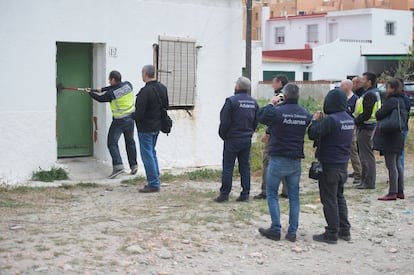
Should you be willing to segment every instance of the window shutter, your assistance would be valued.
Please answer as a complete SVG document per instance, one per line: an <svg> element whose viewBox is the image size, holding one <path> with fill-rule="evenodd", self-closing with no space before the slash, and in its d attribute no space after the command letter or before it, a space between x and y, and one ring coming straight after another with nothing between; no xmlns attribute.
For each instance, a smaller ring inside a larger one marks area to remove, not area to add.
<svg viewBox="0 0 414 275"><path fill-rule="evenodd" d="M158 75L158 80L162 83L167 86L168 90L169 102L171 107L190 107L194 106L195 100L196 72L196 55L197 51L196 46L196 41L193 39L179 38L160 36L159 41Z"/></svg>

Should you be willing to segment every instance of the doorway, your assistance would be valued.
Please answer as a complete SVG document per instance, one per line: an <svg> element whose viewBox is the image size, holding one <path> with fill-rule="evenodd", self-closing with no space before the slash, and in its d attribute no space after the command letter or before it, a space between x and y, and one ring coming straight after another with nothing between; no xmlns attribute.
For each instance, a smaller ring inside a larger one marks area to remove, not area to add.
<svg viewBox="0 0 414 275"><path fill-rule="evenodd" d="M57 127L57 151L58 157L92 156L93 152L92 103L91 97L83 91L62 90L57 92ZM89 43L77 43L57 42L56 69L57 70L56 83L60 83L64 86L69 87L92 87L92 55L93 46Z"/></svg>

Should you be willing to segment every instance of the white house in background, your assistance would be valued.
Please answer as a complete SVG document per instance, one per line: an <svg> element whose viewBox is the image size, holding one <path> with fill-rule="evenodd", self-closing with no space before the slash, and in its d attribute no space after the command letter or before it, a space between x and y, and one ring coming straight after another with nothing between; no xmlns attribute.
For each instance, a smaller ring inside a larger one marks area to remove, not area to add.
<svg viewBox="0 0 414 275"><path fill-rule="evenodd" d="M383 9L362 9L358 10L337 11L325 13L271 18L263 20L262 62L254 74L255 78L262 76L262 80L269 80L272 75L279 73L286 73L291 80L327 80L342 79L348 76L359 75L365 71L371 71L379 73L396 65L398 59L407 54L412 44L412 12L408 11ZM263 7L263 14L268 14L268 7Z"/></svg>
<svg viewBox="0 0 414 275"><path fill-rule="evenodd" d="M0 183L14 183L28 179L33 171L53 167L60 157L94 156L97 160L111 163L106 144L106 137L112 117L108 104L93 102L88 95L75 91L56 91L57 82L66 86L85 87L89 86L96 87L106 86L110 70L120 70L124 80L129 80L133 85L136 94L144 84L141 79L141 67L146 64L155 64L158 68L158 78L168 86L171 105L175 109L169 112L174 121L173 131L168 137L161 134L158 147L158 157L162 168L220 165L222 144L217 134L220 109L226 97L232 94L234 83L242 68L242 8L240 0L153 0L149 1L137 0L114 1L108 0L45 0L41 1L18 0L14 1L0 1L0 35L1 39L0 74L5 85L1 93L0 108ZM125 152L122 137L120 143L121 152ZM128 159L123 155L124 163Z"/></svg>

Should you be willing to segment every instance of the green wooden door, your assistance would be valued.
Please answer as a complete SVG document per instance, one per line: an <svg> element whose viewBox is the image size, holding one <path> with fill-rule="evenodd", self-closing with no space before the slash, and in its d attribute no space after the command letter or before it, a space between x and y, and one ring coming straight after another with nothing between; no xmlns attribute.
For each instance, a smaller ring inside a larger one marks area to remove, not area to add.
<svg viewBox="0 0 414 275"><path fill-rule="evenodd" d="M92 127L92 101L89 95L80 91L63 90L58 92L57 97L57 135L58 157L89 156L93 154ZM84 43L61 43L57 42L57 83L61 83L67 87L91 87L92 73L92 45Z"/></svg>

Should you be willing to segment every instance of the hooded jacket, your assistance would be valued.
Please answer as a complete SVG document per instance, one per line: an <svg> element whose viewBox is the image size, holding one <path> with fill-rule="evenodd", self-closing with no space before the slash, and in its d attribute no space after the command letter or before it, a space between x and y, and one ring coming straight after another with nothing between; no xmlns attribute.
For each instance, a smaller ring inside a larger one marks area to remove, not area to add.
<svg viewBox="0 0 414 275"><path fill-rule="evenodd" d="M336 89L329 91L325 99L323 109L326 117L318 121L313 119L312 124L309 128L308 133L310 139L316 141L318 147L316 153L316 157L323 163L323 169L338 166L342 167L348 163L350 155L350 147L352 140L354 128L354 120L347 112L347 98L345 92L340 89Z"/></svg>

